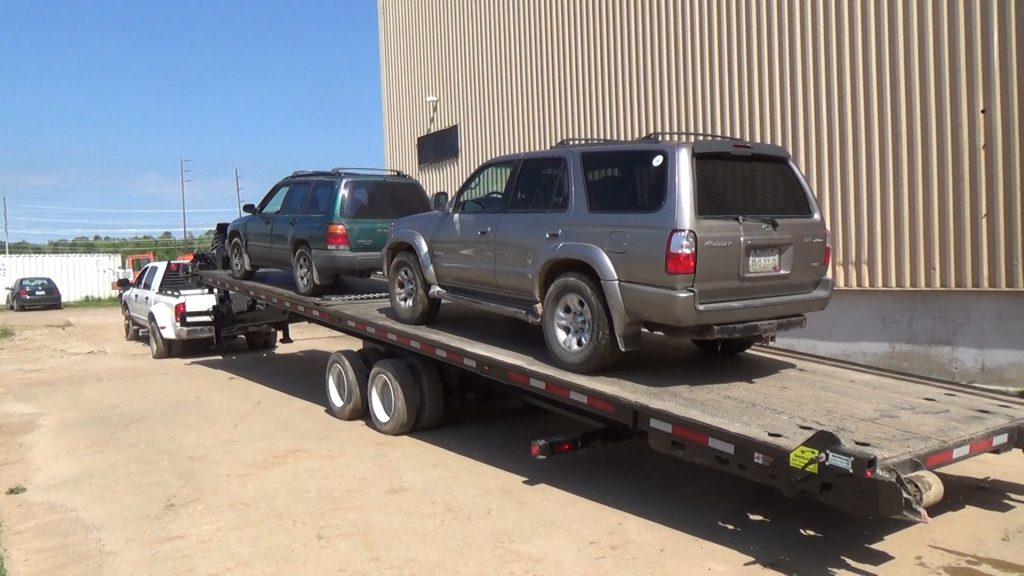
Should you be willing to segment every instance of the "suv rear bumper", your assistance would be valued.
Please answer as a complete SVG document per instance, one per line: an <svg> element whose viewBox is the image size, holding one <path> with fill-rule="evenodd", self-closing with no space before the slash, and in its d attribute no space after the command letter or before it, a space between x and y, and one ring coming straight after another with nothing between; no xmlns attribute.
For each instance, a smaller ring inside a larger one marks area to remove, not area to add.
<svg viewBox="0 0 1024 576"><path fill-rule="evenodd" d="M367 252L354 252L342 250L334 250L312 249L312 256L318 273L322 275L349 274L369 273L381 270L382 262L381 252L377 251Z"/></svg>
<svg viewBox="0 0 1024 576"><path fill-rule="evenodd" d="M692 290L676 291L635 284L619 282L619 290L622 296L622 303L630 324L647 323L685 328L723 324L734 324L791 317L824 309L830 300L833 284L830 278L821 279L813 291L808 293L707 304L697 304L697 296ZM794 325L787 328L800 328Z"/></svg>

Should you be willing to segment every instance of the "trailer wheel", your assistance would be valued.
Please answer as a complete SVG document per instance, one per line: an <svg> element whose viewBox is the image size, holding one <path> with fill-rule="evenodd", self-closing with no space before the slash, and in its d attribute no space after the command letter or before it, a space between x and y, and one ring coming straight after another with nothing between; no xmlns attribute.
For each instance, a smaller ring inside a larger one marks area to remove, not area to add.
<svg viewBox="0 0 1024 576"><path fill-rule="evenodd" d="M400 321L407 324L421 325L430 323L438 314L440 307L440 300L429 296L428 289L418 262L412 252L404 251L395 256L388 273L388 291L392 310Z"/></svg>
<svg viewBox="0 0 1024 576"><path fill-rule="evenodd" d="M408 365L399 359L385 359L378 362L370 372L368 386L368 399L369 411L373 425L378 431L390 435L400 435L409 432L415 424L420 405L420 387Z"/></svg>
<svg viewBox="0 0 1024 576"><path fill-rule="evenodd" d="M421 357L411 356L405 359L420 386L421 403L414 427L417 430L427 430L436 428L442 419L444 406L444 387L436 363Z"/></svg>
<svg viewBox="0 0 1024 576"><path fill-rule="evenodd" d="M246 344L250 350L259 350L273 348L276 346L277 338L277 330L268 332L262 331L250 331L245 334Z"/></svg>
<svg viewBox="0 0 1024 576"><path fill-rule="evenodd" d="M713 339L706 340L702 339L695 339L691 342L703 352L710 355L731 356L744 352L753 346L755 340L751 338L736 338L734 339L721 339L717 340Z"/></svg>
<svg viewBox="0 0 1024 576"><path fill-rule="evenodd" d="M160 333L158 326L155 320L151 318L149 322L149 341L152 357L155 359L162 359L171 357L178 354L181 348L180 342L174 341L167 342Z"/></svg>
<svg viewBox="0 0 1024 576"><path fill-rule="evenodd" d="M588 373L597 371L612 364L621 353L613 333L611 320L600 288L589 277L576 273L567 273L557 278L551 285L544 299L542 325L545 342L550 353L561 367L580 373Z"/></svg>
<svg viewBox="0 0 1024 576"><path fill-rule="evenodd" d="M328 403L328 409L333 416L343 420L355 420L363 417L367 411L365 394L369 377L369 372L357 351L345 350L332 353L327 363L325 379Z"/></svg>
<svg viewBox="0 0 1024 576"><path fill-rule="evenodd" d="M254 270L246 266L246 256L244 246L240 237L237 236L231 240L230 245L229 256L231 269L230 271L233 278L241 280L250 280L254 275Z"/></svg>

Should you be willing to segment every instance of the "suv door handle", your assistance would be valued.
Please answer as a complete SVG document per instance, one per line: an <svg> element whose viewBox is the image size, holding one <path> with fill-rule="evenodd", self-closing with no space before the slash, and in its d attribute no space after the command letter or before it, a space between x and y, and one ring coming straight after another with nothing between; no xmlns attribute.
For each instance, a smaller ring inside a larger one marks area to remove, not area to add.
<svg viewBox="0 0 1024 576"><path fill-rule="evenodd" d="M297 221L295 218L291 218L289 221L289 222L291 225L295 225Z"/></svg>
<svg viewBox="0 0 1024 576"><path fill-rule="evenodd" d="M488 228L482 229L478 231L478 235L481 236L485 236L489 234L490 230L489 226Z"/></svg>
<svg viewBox="0 0 1024 576"><path fill-rule="evenodd" d="M546 238L550 240L553 240L559 238L561 234L561 230L556 230L558 231L548 231L546 234Z"/></svg>

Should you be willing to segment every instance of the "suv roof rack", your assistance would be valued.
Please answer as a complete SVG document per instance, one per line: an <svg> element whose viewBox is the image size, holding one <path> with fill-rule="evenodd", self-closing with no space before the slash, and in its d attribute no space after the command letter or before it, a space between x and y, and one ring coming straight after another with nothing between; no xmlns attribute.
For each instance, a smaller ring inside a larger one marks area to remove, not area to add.
<svg viewBox="0 0 1024 576"><path fill-rule="evenodd" d="M396 169L376 168L352 167L339 167L331 170L331 173L337 174L348 173L363 173L367 172L372 173L382 173L402 177L407 177L408 175L401 171Z"/></svg>
<svg viewBox="0 0 1024 576"><path fill-rule="evenodd" d="M326 175L330 175L332 172L321 170L296 170L292 172L291 176L308 175L315 175L319 174Z"/></svg>
<svg viewBox="0 0 1024 576"><path fill-rule="evenodd" d="M698 132L682 131L654 131L636 140L661 140L667 136L692 136L710 139L720 139L743 142L743 139L719 134Z"/></svg>
<svg viewBox="0 0 1024 576"><path fill-rule="evenodd" d="M616 139L589 137L571 137L560 140L553 145L552 148L556 147L591 144L612 143L625 142L622 140Z"/></svg>

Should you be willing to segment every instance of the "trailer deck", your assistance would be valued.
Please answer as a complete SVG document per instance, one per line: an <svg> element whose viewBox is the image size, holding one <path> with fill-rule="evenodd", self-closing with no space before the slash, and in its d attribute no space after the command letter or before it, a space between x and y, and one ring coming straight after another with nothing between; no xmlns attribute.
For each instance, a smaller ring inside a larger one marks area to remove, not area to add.
<svg viewBox="0 0 1024 576"><path fill-rule="evenodd" d="M655 449L777 486L789 495L811 497L859 514L927 518L904 477L987 452L1001 452L1024 445L1024 400L963 386L922 379L765 348L732 357L707 357L688 343L646 333L641 350L626 355L615 369L598 376L582 376L550 366L540 327L446 302L436 320L428 326L407 326L392 318L380 281L352 282L354 294L316 299L296 295L287 275L261 271L254 281L239 281L222 272L199 272L210 286L242 293L306 319L367 340L421 354L488 377L544 399L613 422L647 436Z"/></svg>

